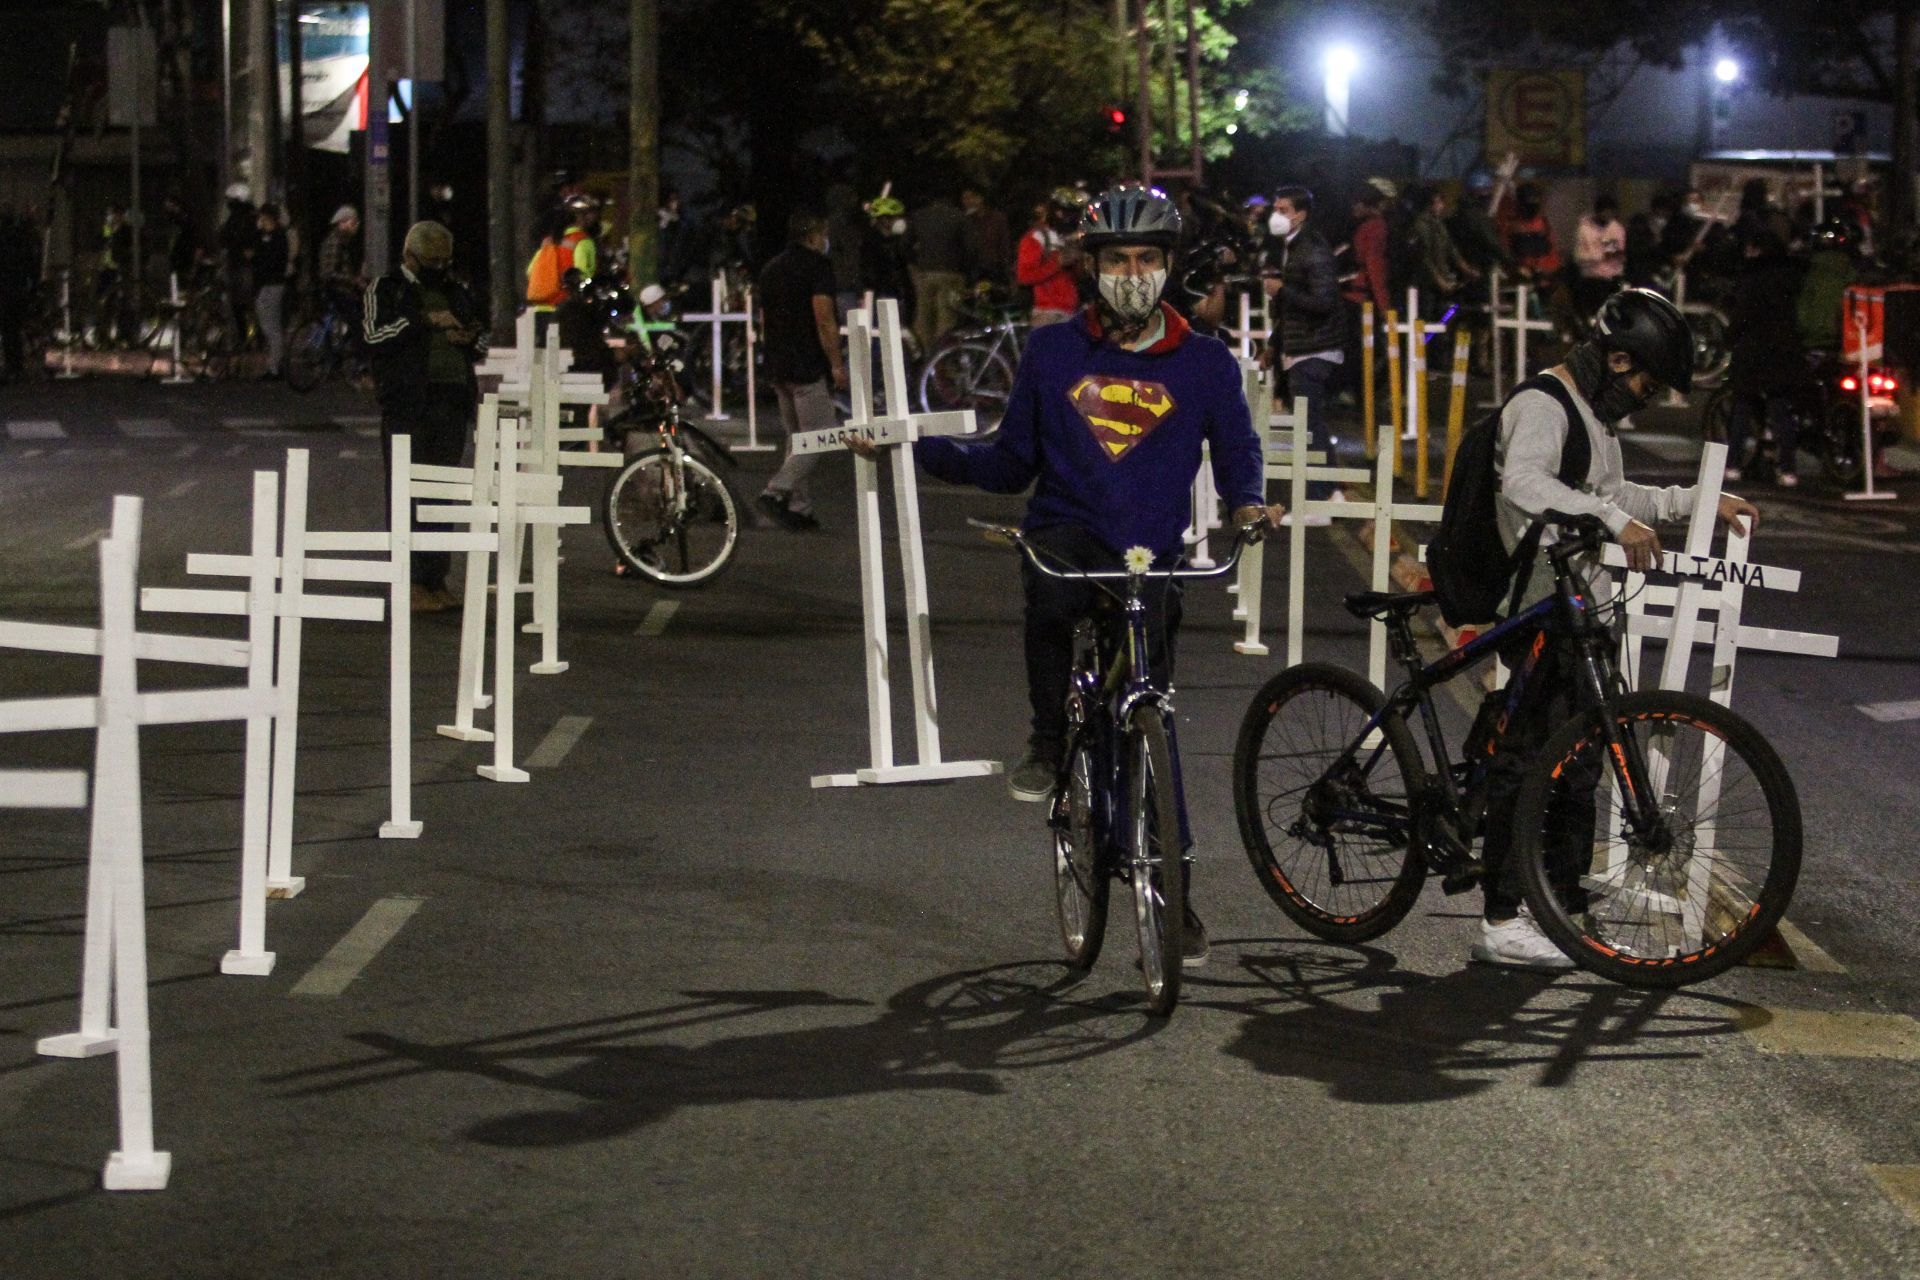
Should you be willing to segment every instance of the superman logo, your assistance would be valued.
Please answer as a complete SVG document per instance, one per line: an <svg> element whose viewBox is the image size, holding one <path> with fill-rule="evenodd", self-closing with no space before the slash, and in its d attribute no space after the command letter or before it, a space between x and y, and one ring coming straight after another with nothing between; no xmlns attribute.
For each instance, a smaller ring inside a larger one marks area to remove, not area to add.
<svg viewBox="0 0 1920 1280"><path fill-rule="evenodd" d="M1096 375L1082 378L1069 393L1071 402L1110 461L1118 461L1155 430L1178 407L1163 384L1109 376Z"/></svg>

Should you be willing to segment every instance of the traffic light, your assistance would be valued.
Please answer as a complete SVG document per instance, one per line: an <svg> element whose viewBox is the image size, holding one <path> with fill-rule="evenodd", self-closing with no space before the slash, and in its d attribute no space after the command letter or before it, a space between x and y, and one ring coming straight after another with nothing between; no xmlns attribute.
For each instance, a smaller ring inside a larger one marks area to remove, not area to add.
<svg viewBox="0 0 1920 1280"><path fill-rule="evenodd" d="M1127 122L1127 113L1123 108L1110 105L1103 108L1102 113L1107 134L1118 135L1123 131Z"/></svg>

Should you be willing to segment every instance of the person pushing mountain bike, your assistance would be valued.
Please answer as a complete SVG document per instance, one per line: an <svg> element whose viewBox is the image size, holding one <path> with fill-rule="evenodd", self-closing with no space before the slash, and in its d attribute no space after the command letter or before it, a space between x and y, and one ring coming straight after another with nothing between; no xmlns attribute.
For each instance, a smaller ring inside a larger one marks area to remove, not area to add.
<svg viewBox="0 0 1920 1280"><path fill-rule="evenodd" d="M1285 508L1264 505L1261 445L1252 427L1236 360L1220 340L1196 334L1162 296L1182 225L1173 201L1157 190L1133 183L1113 187L1088 204L1079 226L1080 247L1096 271L1097 299L1070 322L1034 329L997 433L985 440L923 439L913 445L918 465L938 478L999 493L1034 491L1021 526L1039 551L1058 566L1086 570L1119 569L1129 547L1145 547L1163 568L1180 560L1203 443L1209 445L1216 481L1240 526L1264 519L1276 528ZM1075 627L1094 613L1099 594L1089 583L1046 578L1023 563L1025 661L1032 716L1029 747L1008 780L1015 799L1038 802L1050 798L1062 760ZM1157 578L1148 590L1150 664L1156 683L1170 681L1181 610L1179 586ZM1205 931L1188 907L1183 960L1200 964L1208 953ZM852 441L855 450L874 457L876 447Z"/></svg>

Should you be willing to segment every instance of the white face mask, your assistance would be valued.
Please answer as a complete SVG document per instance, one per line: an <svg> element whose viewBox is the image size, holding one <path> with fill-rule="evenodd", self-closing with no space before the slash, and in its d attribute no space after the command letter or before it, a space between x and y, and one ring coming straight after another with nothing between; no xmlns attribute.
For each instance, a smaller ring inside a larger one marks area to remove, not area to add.
<svg viewBox="0 0 1920 1280"><path fill-rule="evenodd" d="M1098 276L1098 286L1101 297L1111 311L1126 324L1139 324L1149 318L1157 306L1169 272L1165 268L1140 275L1112 274L1103 273Z"/></svg>
<svg viewBox="0 0 1920 1280"><path fill-rule="evenodd" d="M908 229L907 223L904 218L899 218L894 220L889 224L888 229L889 234L896 236L905 235Z"/></svg>
<svg viewBox="0 0 1920 1280"><path fill-rule="evenodd" d="M1284 238L1292 233L1293 227L1293 221L1287 214L1276 209L1270 215L1268 222L1268 228L1271 235L1278 238Z"/></svg>

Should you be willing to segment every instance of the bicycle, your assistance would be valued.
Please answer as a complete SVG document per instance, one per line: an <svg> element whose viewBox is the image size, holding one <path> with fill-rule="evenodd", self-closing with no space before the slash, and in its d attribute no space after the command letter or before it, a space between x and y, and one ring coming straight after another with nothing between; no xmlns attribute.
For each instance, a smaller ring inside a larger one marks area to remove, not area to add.
<svg viewBox="0 0 1920 1280"><path fill-rule="evenodd" d="M1057 579L1090 581L1117 606L1083 631L1067 697L1067 744L1049 805L1056 910L1068 967L1080 973L1091 969L1103 947L1111 882L1116 879L1130 884L1148 1012L1155 1017L1169 1016L1179 999L1188 855L1183 848L1177 751L1174 744L1172 690L1155 685L1147 666L1148 643L1144 589L1150 579L1220 578L1233 572L1243 548L1261 535L1259 522L1241 529L1225 562L1211 569L1151 569L1151 556L1143 547L1129 551L1125 570L1054 569L1018 529L970 518L969 524L1013 543L1040 574Z"/></svg>
<svg viewBox="0 0 1920 1280"><path fill-rule="evenodd" d="M954 330L929 353L917 383L921 411L972 410L978 413L1004 413L1009 399L1015 371L1031 328L1015 306L998 303L981 326Z"/></svg>
<svg viewBox="0 0 1920 1280"><path fill-rule="evenodd" d="M339 374L352 383L368 377L368 364L360 338L360 319L343 299L330 296L324 303L319 315L296 329L289 347L286 375L288 386L297 392L311 392L330 377Z"/></svg>
<svg viewBox="0 0 1920 1280"><path fill-rule="evenodd" d="M1390 696L1343 667L1306 663L1281 672L1258 690L1241 725L1234 760L1235 807L1245 847L1259 882L1294 923L1328 942L1358 943L1385 934L1408 914L1430 874L1451 894L1470 889L1485 870L1471 848L1484 827L1493 750L1526 700L1549 695L1532 680L1547 644L1571 645L1583 686L1583 708L1560 725L1530 762L1515 804L1510 857L1519 859L1526 901L1543 931L1580 966L1606 979L1641 987L1676 987L1709 979L1741 961L1771 934L1791 898L1801 858L1801 814L1791 777L1773 749L1748 721L1706 698L1678 691L1628 692L1615 664L1613 636L1574 559L1596 553L1607 536L1596 520L1549 515L1568 535L1546 551L1555 578L1553 594L1425 666L1409 626L1412 615L1434 602L1434 593L1354 592L1345 604L1356 617L1386 622L1393 655L1408 675ZM1451 760L1431 692L1532 629L1534 638L1501 699L1485 707L1458 760ZM1415 711L1423 723L1431 769L1408 723Z"/></svg>
<svg viewBox="0 0 1920 1280"><path fill-rule="evenodd" d="M639 349L633 362L643 375L634 406L607 425L622 441L629 430L654 430L658 443L634 455L611 479L602 500L602 527L624 568L669 589L708 586L731 564L741 525L738 502L716 468L694 456L682 437L683 431L698 442L692 448L725 453L701 432L681 421L681 396L676 377L679 363L664 350Z"/></svg>

